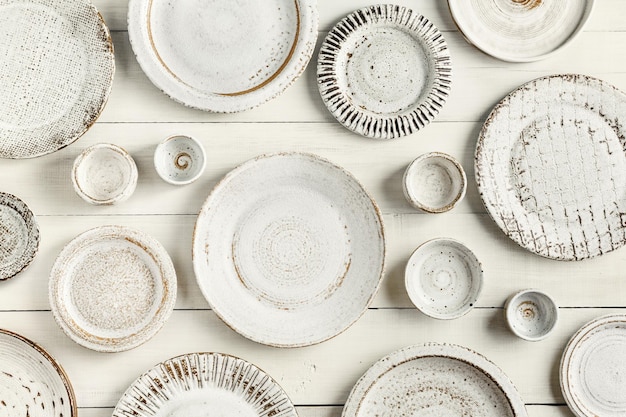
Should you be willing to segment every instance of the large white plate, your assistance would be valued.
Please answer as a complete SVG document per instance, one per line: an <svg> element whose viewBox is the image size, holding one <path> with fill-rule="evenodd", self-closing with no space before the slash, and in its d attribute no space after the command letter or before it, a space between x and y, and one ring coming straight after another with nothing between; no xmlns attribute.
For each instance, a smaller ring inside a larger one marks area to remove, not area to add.
<svg viewBox="0 0 626 417"><path fill-rule="evenodd" d="M148 77L156 86L173 99L188 106L214 112L237 112L255 107L275 97L287 88L303 71L309 62L317 39L318 17L316 0L219 0L215 1L193 0L161 1L157 0L130 0L128 16L129 38L140 65Z"/></svg>
<svg viewBox="0 0 626 417"><path fill-rule="evenodd" d="M0 192L0 281L13 277L25 269L33 260L38 252L40 237L38 225L32 212L24 202L11 194Z"/></svg>
<svg viewBox="0 0 626 417"><path fill-rule="evenodd" d="M523 85L511 93L498 104L487 118L477 143L475 164L476 178L479 191L488 212L502 230L513 240L530 251L549 258L564 260L578 260L595 256L614 250L626 244L626 124L626 95L606 82L583 75L555 75L537 79Z"/></svg>
<svg viewBox="0 0 626 417"><path fill-rule="evenodd" d="M357 320L368 307L379 287L384 267L385 247L382 219L376 204L353 176L331 162L311 154L289 153L262 156L241 165L226 176L212 191L198 216L193 241L193 261L196 277L203 294L218 316L239 333L260 343L284 347L302 346L322 342L340 333Z"/></svg>

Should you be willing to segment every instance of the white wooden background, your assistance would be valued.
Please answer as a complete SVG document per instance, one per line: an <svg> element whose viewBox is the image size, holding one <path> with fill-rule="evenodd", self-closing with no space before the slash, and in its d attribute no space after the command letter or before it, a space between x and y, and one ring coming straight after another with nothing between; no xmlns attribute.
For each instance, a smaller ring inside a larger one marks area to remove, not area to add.
<svg viewBox="0 0 626 417"><path fill-rule="evenodd" d="M373 362L400 347L430 341L457 343L475 349L499 365L518 387L531 417L573 416L564 405L558 382L558 361L568 339L580 326L599 315L626 311L626 249L588 261L569 263L547 260L524 251L505 237L485 212L473 181L473 154L478 131L491 107L517 85L546 74L574 72L596 76L626 90L626 2L622 0L599 0L584 32L565 50L548 60L526 64L509 64L490 58L465 42L453 24L445 0L398 0L431 19L443 31L451 49L454 76L452 94L436 122L412 136L385 142L362 138L341 127L327 111L319 97L315 79L315 56L303 76L280 97L252 111L230 115L209 114L184 107L168 99L153 86L140 69L131 50L126 29L127 0L95 0L114 36L117 71L108 105L95 126L76 143L59 152L34 160L0 160L0 190L20 196L37 215L42 237L39 254L31 266L19 276L0 284L0 327L15 331L45 346L66 369L76 392L81 417L108 417L123 392L136 377L155 364L172 356L195 351L216 351L237 355L263 368L283 386L303 417L338 417L351 387ZM368 312L344 334L314 347L284 350L259 345L234 333L214 315L201 295L191 268L191 235L198 210L214 184L232 168L258 154L286 150L313 151L345 167L360 179L381 206L387 231L388 265L382 288ZM48 274L56 257L66 243L85 230L104 224L132 225L158 238L170 253L178 273L179 289L175 312L160 333L144 345L122 354L100 354L80 347L63 334L51 316L47 295ZM403 268L413 249L426 240L441 236L453 237L467 244L484 264L485 286L476 308L463 318L445 322L428 318L412 307L403 287ZM74 194L69 175L72 160L86 147L97 142L111 142L127 148L138 164L140 178L136 192L128 201L113 207L91 207ZM444 151L458 158L471 178L466 198L455 210L441 215L419 214L404 201L401 189L402 172L412 159L427 151ZM561 307L561 320L554 335L535 344L518 339L507 330L501 306L513 291L534 286L552 294ZM200 180L188 186L174 187L160 180L151 163L156 143L176 132L193 135L203 143L208 153L208 167ZM320 42L335 22L352 10L371 4L361 0L319 0Z"/></svg>

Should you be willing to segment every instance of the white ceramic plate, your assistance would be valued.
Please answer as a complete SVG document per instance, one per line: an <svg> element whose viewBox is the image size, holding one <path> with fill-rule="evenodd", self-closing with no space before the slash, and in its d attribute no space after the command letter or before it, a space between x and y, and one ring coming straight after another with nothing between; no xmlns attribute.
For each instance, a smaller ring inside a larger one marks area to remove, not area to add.
<svg viewBox="0 0 626 417"><path fill-rule="evenodd" d="M139 230L121 226L102 226L83 233L70 242L58 256L51 272L49 287L50 304L56 321L65 333L78 344L97 351L114 352L131 349L145 342L158 332L172 312L176 296L176 274L168 254L159 242Z"/></svg>
<svg viewBox="0 0 626 417"><path fill-rule="evenodd" d="M32 262L38 251L40 236L38 226L35 218L32 212L24 202L11 194L0 192L0 280L4 280L15 276L23 270Z"/></svg>
<svg viewBox="0 0 626 417"><path fill-rule="evenodd" d="M303 71L309 62L317 39L318 17L316 0L242 0L235 2L228 0L206 1L198 0L156 1L150 0L130 0L128 14L129 38L140 65L148 77L156 86L173 99L188 106L214 112L237 112L255 107L275 97L287 88Z"/></svg>
<svg viewBox="0 0 626 417"><path fill-rule="evenodd" d="M111 88L115 66L114 61L113 46L108 29L95 7L87 0L0 0L0 106L0 158L23 158L36 157L53 152L75 141L93 124L103 109Z"/></svg>
<svg viewBox="0 0 626 417"><path fill-rule="evenodd" d="M197 219L193 243L193 261L196 277L203 294L218 316L239 333L258 342L279 347L296 347L322 342L340 333L357 320L368 307L379 287L384 267L385 249L382 219L376 204L353 176L343 169L313 154L287 153L262 156L242 164L221 180L208 197Z"/></svg>
<svg viewBox="0 0 626 417"><path fill-rule="evenodd" d="M24 337L6 330L0 329L0 415L7 416L54 417L77 417L76 401L71 383L61 366L40 346Z"/></svg>
<svg viewBox="0 0 626 417"><path fill-rule="evenodd" d="M318 85L322 99L335 118L348 129L367 137L390 139L410 134L422 128L436 117L448 97L451 85L451 65L449 51L444 37L428 19L404 7L392 5L377 5L355 11L340 21L328 34L320 49L317 71Z"/></svg>
<svg viewBox="0 0 626 417"><path fill-rule="evenodd" d="M479 137L476 150L475 169L478 189L488 212L502 230L513 240L530 251L552 259L577 260L588 258L615 250L626 243L626 170L625 136L626 95L606 82L583 75L555 75L534 80L513 91L498 104L487 118Z"/></svg>
<svg viewBox="0 0 626 417"><path fill-rule="evenodd" d="M486 53L502 60L514 62L526 62L544 59L571 42L576 35L581 32L592 11L594 0L448 0L452 16L460 30L467 40Z"/></svg>
<svg viewBox="0 0 626 417"><path fill-rule="evenodd" d="M361 377L352 390L343 411L342 417L359 417L384 415L444 417L455 416L507 417L523 417L527 416L524 404L519 394L507 376L494 364L481 355L463 347L452 345L432 343L408 347L395 352L377 362Z"/></svg>
<svg viewBox="0 0 626 417"><path fill-rule="evenodd" d="M279 417L298 417L294 406L282 388L267 374L255 366L241 359L232 356L216 353L193 353L173 358L157 365L138 378L125 392L113 412L113 417L170 417L203 416Z"/></svg>
<svg viewBox="0 0 626 417"><path fill-rule="evenodd" d="M562 392L569 407L574 414L579 417L620 417L626 415L626 392L623 388L626 384L626 315L610 315L593 320L582 327L571 339L566 347L561 361L560 372L560 380Z"/></svg>

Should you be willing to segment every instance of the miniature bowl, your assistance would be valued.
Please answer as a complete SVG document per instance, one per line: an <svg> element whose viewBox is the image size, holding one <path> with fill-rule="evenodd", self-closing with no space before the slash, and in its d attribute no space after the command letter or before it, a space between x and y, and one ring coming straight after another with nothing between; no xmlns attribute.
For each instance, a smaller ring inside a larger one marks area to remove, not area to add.
<svg viewBox="0 0 626 417"><path fill-rule="evenodd" d="M75 191L85 201L94 205L111 205L125 200L132 195L136 187L138 176L137 167L132 157L121 147L112 144L100 143L92 146L84 150L74 161L72 172L72 180Z"/></svg>
<svg viewBox="0 0 626 417"><path fill-rule="evenodd" d="M167 138L157 146L154 156L154 162L155 168L159 176L165 181L171 184L178 185L183 185L188 184L196 180L204 171L206 164L206 157L204 149L200 142L190 136L176 135Z"/></svg>
<svg viewBox="0 0 626 417"><path fill-rule="evenodd" d="M431 317L439 319L454 319L462 316L474 307L482 288L483 278L482 266L474 254L463 244L455 240L447 238L437 238L424 243L415 250L408 261L405 272L405 284L407 292L413 304L422 312Z"/></svg>
<svg viewBox="0 0 626 417"><path fill-rule="evenodd" d="M412 206L429 213L441 213L451 210L465 195L467 183L466 175L460 163L447 154L439 152L431 152L420 156L411 163L405 171L403 179L403 189L405 197Z"/></svg>
<svg viewBox="0 0 626 417"><path fill-rule="evenodd" d="M517 292L507 300L505 307L505 315L509 327L514 334L523 339L530 341L538 341L547 337L555 327L559 317L558 308L554 300L550 296L543 292L532 289Z"/></svg>

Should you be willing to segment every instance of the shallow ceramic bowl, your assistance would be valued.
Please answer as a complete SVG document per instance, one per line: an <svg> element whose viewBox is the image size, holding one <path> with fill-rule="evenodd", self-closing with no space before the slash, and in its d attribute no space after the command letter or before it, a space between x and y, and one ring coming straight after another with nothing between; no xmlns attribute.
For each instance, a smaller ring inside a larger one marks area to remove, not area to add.
<svg viewBox="0 0 626 417"><path fill-rule="evenodd" d="M460 163L446 153L432 152L420 156L407 167L403 179L403 191L408 202L415 208L431 213L441 213L451 210L465 195L467 183L466 175Z"/></svg>
<svg viewBox="0 0 626 417"><path fill-rule="evenodd" d="M558 320L558 308L554 300L548 295L540 291L531 289L521 291L511 296L507 301L505 308L505 312L507 323L514 334L523 339L531 341L538 341L547 337L555 327Z"/></svg>
<svg viewBox="0 0 626 417"><path fill-rule="evenodd" d="M483 277L482 266L474 254L463 244L455 240L447 238L440 238L428 241L417 248L410 258L405 271L405 284L408 295L415 306L426 315L439 319L452 319L460 317L472 309L482 289Z"/></svg>
<svg viewBox="0 0 626 417"><path fill-rule="evenodd" d="M125 200L131 196L136 187L138 176L136 164L130 155L121 147L112 144L100 143L86 149L78 156L74 162L72 173L72 180L76 193L84 200L91 204L98 205L111 205Z"/></svg>
<svg viewBox="0 0 626 417"><path fill-rule="evenodd" d="M175 135L167 138L157 146L154 156L154 163L156 171L163 180L171 184L178 185L188 184L196 180L204 171L206 164L206 157L204 149L200 142L191 137L182 135Z"/></svg>

